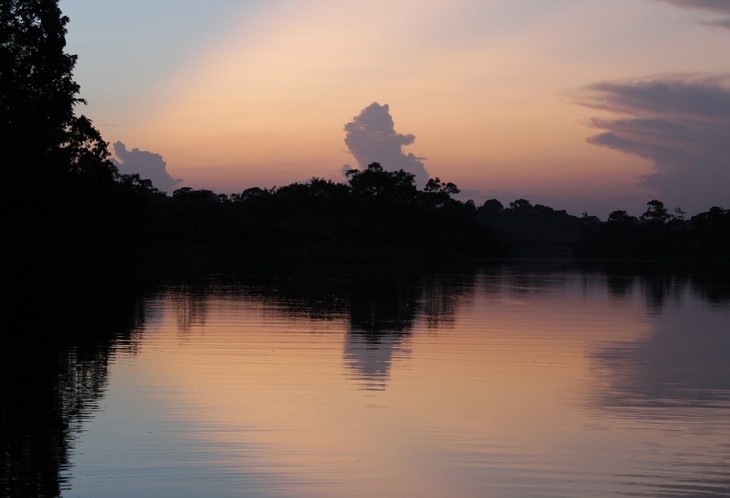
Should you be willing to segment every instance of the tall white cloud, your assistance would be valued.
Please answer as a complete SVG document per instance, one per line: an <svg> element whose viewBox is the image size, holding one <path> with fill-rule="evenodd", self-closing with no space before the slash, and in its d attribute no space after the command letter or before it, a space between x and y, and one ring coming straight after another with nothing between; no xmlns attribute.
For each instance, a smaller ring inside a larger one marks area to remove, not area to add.
<svg viewBox="0 0 730 498"><path fill-rule="evenodd" d="M370 163L377 162L389 171L403 170L416 176L416 180L419 186L424 186L429 177L421 158L411 153L405 153L402 148L415 142L415 135L397 133L394 128L394 122L390 114L388 104L382 105L374 102L363 110L349 122L345 126L346 135L345 142L349 150L363 169Z"/></svg>

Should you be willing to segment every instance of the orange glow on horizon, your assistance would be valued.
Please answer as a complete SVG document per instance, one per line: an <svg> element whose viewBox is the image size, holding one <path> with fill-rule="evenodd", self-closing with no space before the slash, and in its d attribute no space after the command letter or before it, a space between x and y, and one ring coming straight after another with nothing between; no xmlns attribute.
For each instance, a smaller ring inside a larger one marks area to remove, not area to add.
<svg viewBox="0 0 730 498"><path fill-rule="evenodd" d="M343 125L373 100L391 104L397 131L416 134L417 140L405 150L427 158L426 167L432 175L460 182L463 188L487 190L526 189L559 189L570 182L580 185L594 180L596 168L605 173L606 162L594 159L610 155L610 162L625 166L621 191L633 187L635 159L585 144L589 131L584 124L593 111L562 101L559 94L571 84L547 70L551 62L534 50L534 40L516 38L502 48L494 45L473 46L459 52L434 45L432 50L409 51L409 37L422 38L424 26L437 26L445 10L459 8L447 2L430 2L424 6L405 3L392 8L401 13L383 19L378 10L364 4L345 7L322 1L319 8L292 8L247 21L238 31L226 34L170 79L165 97L151 109L144 124L126 139L131 143L145 143L145 137L154 137L154 147L165 157L172 175L185 178L187 184L237 185L237 191L252 185L267 187L305 180L313 176L337 178L343 163L357 166L344 145ZM570 80L590 82L596 69L585 64L572 66ZM376 25L389 36L374 36L368 25ZM535 81L533 71L544 71L545 77ZM394 46L409 53L405 58L392 50Z"/></svg>
<svg viewBox="0 0 730 498"><path fill-rule="evenodd" d="M666 41L659 51L642 26L656 18L658 9L671 20L681 14L675 9L644 3L618 9L585 4L562 7L533 9L503 1L356 2L344 4L327 0L316 0L306 4L276 3L241 17L236 24L198 48L164 80L155 82L118 127L104 130L106 137L164 156L171 176L183 178L187 186L235 193L252 186L267 188L317 177L339 180L342 165L358 166L344 144L343 126L373 101L390 105L397 132L416 135L416 141L404 151L423 158L429 174L457 183L463 191L512 192L519 196L564 197L656 197L657 192L640 186L640 178L654 172L650 160L585 143L596 132L588 123L602 112L575 104L567 95L593 83L676 71L676 60L683 60L682 72L716 69L721 39L706 28L680 24L660 39ZM507 29L497 22L501 14L510 16ZM482 15L485 25L478 30L472 25ZM600 30L603 25L616 26L621 32Z"/></svg>

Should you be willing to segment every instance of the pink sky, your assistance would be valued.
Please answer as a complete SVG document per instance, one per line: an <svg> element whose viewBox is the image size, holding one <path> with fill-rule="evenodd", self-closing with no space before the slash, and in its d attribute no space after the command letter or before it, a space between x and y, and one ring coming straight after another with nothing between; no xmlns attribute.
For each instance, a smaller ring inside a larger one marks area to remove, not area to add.
<svg viewBox="0 0 730 498"><path fill-rule="evenodd" d="M691 210L718 204L730 207L730 189L730 151L720 145L730 134L730 111L722 106L730 93L727 80L708 78L730 71L729 30L722 25L730 16L730 2L693 2L646 0L499 0L357 1L344 3L326 0L225 3L206 12L190 1L145 3L137 0L119 6L107 0L91 9L84 0L61 0L61 8L70 16L69 50L80 55L76 75L89 104L83 111L101 130L106 140L162 155L169 173L189 186L225 192L305 181L313 176L342 180L342 166L359 166L345 144L344 126L374 101L388 106L398 134L413 134L416 140L401 151L421 158L429 174L455 183L479 203L492 196L507 201L522 197L579 212L584 209L603 216L611 209L634 208L655 197ZM671 157L691 155L682 165L654 150L664 142L677 144L670 136L655 136L670 125L684 127L699 120L708 124ZM616 141L617 127L605 123L631 119L634 125L648 119L668 124L639 132L621 128L621 142ZM656 92L631 101L632 90L662 80L672 98L656 99ZM698 110L680 115L670 110L677 98ZM627 145L627 141L651 141L652 151ZM611 133L612 142L588 139L602 133ZM704 109L720 109L710 124ZM641 109L649 101L658 106L649 113ZM622 101L614 105L595 105L601 100ZM607 81L620 86L595 86ZM718 141L706 138L718 131ZM706 88L721 90L710 95Z"/></svg>

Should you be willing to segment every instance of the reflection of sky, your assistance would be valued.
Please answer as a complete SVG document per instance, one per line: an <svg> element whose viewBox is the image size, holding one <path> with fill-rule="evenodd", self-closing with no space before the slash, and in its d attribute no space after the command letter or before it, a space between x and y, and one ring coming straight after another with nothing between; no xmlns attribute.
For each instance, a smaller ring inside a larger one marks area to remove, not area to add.
<svg viewBox="0 0 730 498"><path fill-rule="evenodd" d="M673 281L666 285L640 285L649 311L654 316L652 333L633 340L606 342L600 345L590 354L593 360L594 375L600 380L591 398L597 411L609 417L619 417L629 425L642 443L654 445L656 457L652 459L635 459L635 470L622 476L640 483L651 496L726 496L730 485L728 470L730 452L725 442L730 440L730 316L730 307L700 301L690 291L690 283L679 284ZM651 441L646 435L649 430L662 436Z"/></svg>
<svg viewBox="0 0 730 498"><path fill-rule="evenodd" d="M715 401L711 410L696 403L696 394L710 388L727 397L727 336L722 333L728 310L710 310L687 291L648 313L646 298L638 282L616 294L603 277L560 272L536 274L495 271L479 275L452 318L441 328L417 314L406 337L385 333L373 338L352 328L348 317L314 320L305 315L281 313L274 304L225 295L203 297L199 307L180 306L179 295L159 298L150 305L163 311L158 333L144 336L140 355L114 366L104 412L89 424L79 443L75 481L80 496L120 496L159 485L156 495L206 496L533 496L613 496L631 493L670 496L684 480L686 495L717 496L718 473L729 456L722 442L730 440L728 409ZM204 309L204 318L183 331L180 310ZM110 475L126 476L119 487L108 487ZM386 390L360 390L381 381L387 380ZM627 411L622 406L638 397L646 401ZM394 361L407 344L409 361ZM677 393L686 388L694 392L682 399ZM653 401L674 400L672 407Z"/></svg>
<svg viewBox="0 0 730 498"><path fill-rule="evenodd" d="M654 333L637 341L610 344L600 348L594 354L596 365L611 379L610 388L603 392L600 401L606 408L635 407L688 408L704 406L730 408L730 313L721 311L700 313L689 313L684 309L671 306L664 308L656 320ZM686 297L695 307L699 304Z"/></svg>

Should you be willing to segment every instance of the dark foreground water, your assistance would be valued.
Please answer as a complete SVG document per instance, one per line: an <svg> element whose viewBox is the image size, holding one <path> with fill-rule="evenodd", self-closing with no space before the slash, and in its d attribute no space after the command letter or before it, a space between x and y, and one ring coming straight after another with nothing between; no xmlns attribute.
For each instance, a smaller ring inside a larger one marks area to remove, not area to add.
<svg viewBox="0 0 730 498"><path fill-rule="evenodd" d="M4 380L2 488L5 496L123 497L132 496L179 497L223 496L250 497L711 497L730 496L730 287L665 271L593 271L525 265L408 276L366 271L356 276L314 273L301 278L220 278L162 286L130 302L127 321L109 320L115 332L102 341L91 334L29 355L22 365L41 361L55 365L51 370L14 367L14 378Z"/></svg>

